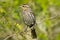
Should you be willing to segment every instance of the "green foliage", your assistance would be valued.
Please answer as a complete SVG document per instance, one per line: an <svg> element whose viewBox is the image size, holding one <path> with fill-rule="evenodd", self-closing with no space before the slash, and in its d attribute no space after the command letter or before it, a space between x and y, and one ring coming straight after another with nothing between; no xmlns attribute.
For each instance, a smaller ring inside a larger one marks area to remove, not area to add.
<svg viewBox="0 0 60 40"><path fill-rule="evenodd" d="M26 28L24 27L25 26L22 19L22 15L21 15L21 8L18 7L21 6L22 4L27 4L30 5L36 17L36 18L38 18L38 20L40 20L41 17L43 18L44 22L42 23L41 24L45 25L46 28L48 28L49 32L52 24L56 23L58 21L60 20L60 17L58 18L58 17L55 20L53 19L53 21L49 19L50 18L50 14L47 12L47 9L50 5L54 5L60 7L60 0L0 0L0 40L2 40L5 39L6 36L8 36L8 35L17 34L18 35L20 32L23 31L23 28ZM41 39L41 40L47 40L48 37L47 37L48 36L41 32L41 31L38 30L37 35L38 35L39 40ZM60 36L56 37L56 39L55 40L59 40L60 38L59 38ZM13 40L20 40L17 38ZM53 26L55 26L53 25ZM39 18L38 17L39 17ZM37 19L36 19L37 20ZM40 22L40 21L39 21ZM59 35L60 35L60 34ZM18 36L17 36L18 37Z"/></svg>

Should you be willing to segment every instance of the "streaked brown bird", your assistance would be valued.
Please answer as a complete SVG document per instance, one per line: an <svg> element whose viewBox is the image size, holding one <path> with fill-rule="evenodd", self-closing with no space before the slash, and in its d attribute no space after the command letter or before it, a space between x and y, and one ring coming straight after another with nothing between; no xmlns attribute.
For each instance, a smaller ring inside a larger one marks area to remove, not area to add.
<svg viewBox="0 0 60 40"><path fill-rule="evenodd" d="M22 9L22 16L24 20L24 22L27 26L31 28L32 27L34 28L32 29L31 29L31 33L33 38L36 38L37 36L35 30L35 28L33 26L34 26L36 21L35 20L34 13L33 15L32 9L27 5L25 4L19 7L23 8Z"/></svg>

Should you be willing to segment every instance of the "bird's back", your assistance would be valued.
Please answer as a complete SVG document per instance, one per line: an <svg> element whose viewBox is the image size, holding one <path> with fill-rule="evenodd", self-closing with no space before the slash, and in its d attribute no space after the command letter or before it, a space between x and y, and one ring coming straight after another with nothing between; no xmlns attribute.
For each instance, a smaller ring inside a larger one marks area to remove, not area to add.
<svg viewBox="0 0 60 40"><path fill-rule="evenodd" d="M35 24L35 18L32 12L33 11L28 11L30 10L26 11L23 11L22 15L23 13L23 17L25 24L31 27L32 26Z"/></svg>

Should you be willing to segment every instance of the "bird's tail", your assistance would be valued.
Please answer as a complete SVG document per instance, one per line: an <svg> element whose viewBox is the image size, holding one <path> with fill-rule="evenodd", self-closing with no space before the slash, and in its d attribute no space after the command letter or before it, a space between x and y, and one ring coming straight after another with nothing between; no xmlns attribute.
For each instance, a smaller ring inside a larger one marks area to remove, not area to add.
<svg viewBox="0 0 60 40"><path fill-rule="evenodd" d="M31 32L32 38L37 38L37 37L34 27L32 30L31 28Z"/></svg>

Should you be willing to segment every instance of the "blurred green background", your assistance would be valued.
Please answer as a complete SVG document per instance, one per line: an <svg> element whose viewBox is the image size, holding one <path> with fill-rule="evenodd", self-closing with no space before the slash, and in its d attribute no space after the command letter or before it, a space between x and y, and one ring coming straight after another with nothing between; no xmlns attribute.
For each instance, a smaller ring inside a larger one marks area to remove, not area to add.
<svg viewBox="0 0 60 40"><path fill-rule="evenodd" d="M60 0L0 0L0 40L27 40L23 37L21 37L20 32L22 32L26 25L24 24L23 19L21 15L21 8L18 7L22 5L24 4L28 4L32 9L35 15L36 19L37 26L36 31L38 39L39 40L60 40L60 29L59 31L60 27ZM22 35L23 35L23 34L22 33ZM11 36L13 37L10 37Z"/></svg>

